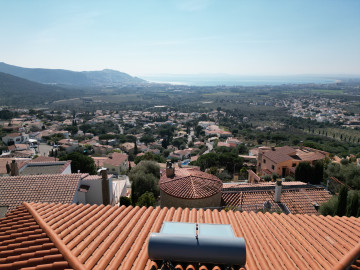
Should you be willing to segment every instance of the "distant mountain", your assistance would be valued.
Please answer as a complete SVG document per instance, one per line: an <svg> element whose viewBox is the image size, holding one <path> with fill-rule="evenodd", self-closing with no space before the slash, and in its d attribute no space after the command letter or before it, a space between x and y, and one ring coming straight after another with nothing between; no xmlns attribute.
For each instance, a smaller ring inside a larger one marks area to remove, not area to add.
<svg viewBox="0 0 360 270"><path fill-rule="evenodd" d="M9 74L36 82L46 84L54 84L74 86L113 86L136 85L148 83L146 81L136 77L133 77L125 73L113 70L107 69L100 71L85 71L79 72L67 70L59 69L28 68L19 67L0 62L0 72Z"/></svg>
<svg viewBox="0 0 360 270"><path fill-rule="evenodd" d="M0 105L28 106L39 104L43 104L57 100L83 96L84 91L76 89L70 89L62 88L58 86L46 85L34 82L21 78L8 74L0 72Z"/></svg>

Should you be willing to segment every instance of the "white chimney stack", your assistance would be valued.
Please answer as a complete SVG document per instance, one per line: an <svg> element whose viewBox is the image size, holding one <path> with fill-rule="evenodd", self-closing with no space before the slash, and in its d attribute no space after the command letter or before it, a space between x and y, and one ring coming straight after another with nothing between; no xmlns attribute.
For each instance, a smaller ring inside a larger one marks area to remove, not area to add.
<svg viewBox="0 0 360 270"><path fill-rule="evenodd" d="M276 203L280 203L281 201L281 197L282 185L282 181L280 180L278 180L275 185L275 191L274 200Z"/></svg>

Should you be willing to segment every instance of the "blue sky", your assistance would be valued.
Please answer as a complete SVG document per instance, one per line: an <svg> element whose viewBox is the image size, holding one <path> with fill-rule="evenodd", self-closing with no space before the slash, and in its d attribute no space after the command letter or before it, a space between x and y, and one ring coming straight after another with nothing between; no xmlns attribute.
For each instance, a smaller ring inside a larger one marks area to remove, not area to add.
<svg viewBox="0 0 360 270"><path fill-rule="evenodd" d="M112 0L100 1L82 0L72 1L0 0L0 61L15 65L30 67L59 68L75 70L100 70L106 68L116 69L137 76L153 74L213 74L266 75L313 74L360 74L360 0L330 0L248 0L156 0L130 1Z"/></svg>

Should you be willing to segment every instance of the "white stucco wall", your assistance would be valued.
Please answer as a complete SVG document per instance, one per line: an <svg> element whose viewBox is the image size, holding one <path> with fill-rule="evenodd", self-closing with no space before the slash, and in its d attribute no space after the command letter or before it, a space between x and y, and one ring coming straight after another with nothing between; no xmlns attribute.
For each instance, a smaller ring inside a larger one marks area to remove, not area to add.
<svg viewBox="0 0 360 270"><path fill-rule="evenodd" d="M71 174L71 164L69 164L69 166L61 173L64 174Z"/></svg>
<svg viewBox="0 0 360 270"><path fill-rule="evenodd" d="M87 191L85 196L86 198L86 203L89 204L95 204L99 205L103 204L102 187L102 183L101 179L97 180L82 180L81 183L82 184L90 186L89 190ZM109 186L110 202L112 202L113 198L113 194L112 179L111 177L109 180Z"/></svg>

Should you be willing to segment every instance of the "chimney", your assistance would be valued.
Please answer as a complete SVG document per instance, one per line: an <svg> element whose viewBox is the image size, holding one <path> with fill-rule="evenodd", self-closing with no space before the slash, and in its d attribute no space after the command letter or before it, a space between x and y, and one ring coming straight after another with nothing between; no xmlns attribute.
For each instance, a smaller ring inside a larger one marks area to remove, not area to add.
<svg viewBox="0 0 360 270"><path fill-rule="evenodd" d="M182 168L182 164L180 159L178 162L178 167L181 168Z"/></svg>
<svg viewBox="0 0 360 270"><path fill-rule="evenodd" d="M15 160L12 160L12 162L10 166L10 171L11 169L10 176L17 176L19 175L19 171L18 166Z"/></svg>
<svg viewBox="0 0 360 270"><path fill-rule="evenodd" d="M110 199L109 184L107 172L106 168L101 170L102 186L102 192L103 204L106 205L110 204Z"/></svg>
<svg viewBox="0 0 360 270"><path fill-rule="evenodd" d="M272 151L275 151L275 147L273 145L271 148Z"/></svg>
<svg viewBox="0 0 360 270"><path fill-rule="evenodd" d="M300 141L300 145L299 143L300 147L301 151L303 148L303 141Z"/></svg>
<svg viewBox="0 0 360 270"><path fill-rule="evenodd" d="M172 165L172 162L169 160L167 160L166 167L166 177L170 178L175 176L175 169Z"/></svg>
<svg viewBox="0 0 360 270"><path fill-rule="evenodd" d="M238 182L239 180L239 175L236 173L234 173L233 178L234 176L233 180L234 182Z"/></svg>
<svg viewBox="0 0 360 270"><path fill-rule="evenodd" d="M278 203L281 202L281 198L282 184L282 180L277 180L276 184L275 185L275 190L274 201Z"/></svg>

